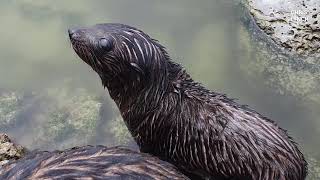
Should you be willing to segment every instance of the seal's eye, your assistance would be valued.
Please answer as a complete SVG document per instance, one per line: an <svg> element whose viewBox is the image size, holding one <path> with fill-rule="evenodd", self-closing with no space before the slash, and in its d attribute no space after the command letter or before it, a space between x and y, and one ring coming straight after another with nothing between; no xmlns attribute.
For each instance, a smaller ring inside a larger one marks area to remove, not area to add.
<svg viewBox="0 0 320 180"><path fill-rule="evenodd" d="M109 51L111 50L113 46L113 42L111 38L102 38L99 40L99 44L100 48L101 48L105 51Z"/></svg>

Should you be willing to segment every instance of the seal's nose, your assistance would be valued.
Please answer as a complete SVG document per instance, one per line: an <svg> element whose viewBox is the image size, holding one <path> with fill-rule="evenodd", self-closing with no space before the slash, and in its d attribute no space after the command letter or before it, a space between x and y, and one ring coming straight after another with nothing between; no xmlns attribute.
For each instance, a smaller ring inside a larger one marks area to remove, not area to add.
<svg viewBox="0 0 320 180"><path fill-rule="evenodd" d="M73 38L74 34L75 36L76 30L74 29L68 29L69 37L72 38Z"/></svg>

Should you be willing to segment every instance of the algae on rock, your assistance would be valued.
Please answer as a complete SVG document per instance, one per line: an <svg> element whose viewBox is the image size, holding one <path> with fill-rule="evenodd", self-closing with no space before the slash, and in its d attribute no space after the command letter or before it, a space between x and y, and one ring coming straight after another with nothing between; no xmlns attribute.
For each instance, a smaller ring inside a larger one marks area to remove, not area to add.
<svg viewBox="0 0 320 180"><path fill-rule="evenodd" d="M7 91L9 92L4 92L0 93L0 127L8 126L10 123L11 125L15 123L15 117L17 114L19 109L18 104L19 106L19 101L21 98L21 94L20 94L16 92L11 92Z"/></svg>
<svg viewBox="0 0 320 180"><path fill-rule="evenodd" d="M306 178L312 180L316 180L320 179L320 162L313 158L309 158L308 161L308 178Z"/></svg>
<svg viewBox="0 0 320 180"><path fill-rule="evenodd" d="M60 149L75 146L83 145L88 143L93 136L95 136L96 124L99 117L99 111L101 104L96 96L89 93L83 89L76 89L58 88L56 89L48 89L46 96L50 98L52 102L45 113L46 121L40 124L39 128L40 132L37 134L36 141L37 146L47 146L50 144Z"/></svg>
<svg viewBox="0 0 320 180"><path fill-rule="evenodd" d="M61 84L54 87L32 92L5 91L0 94L0 131L9 134L19 141L19 143L31 149L41 149L45 150L62 149L89 144L96 144L95 139L100 139L99 143L106 145L125 144L133 141L124 123L120 117L113 118L114 114L109 111L107 115L101 113L102 104L106 104L108 110L110 103L104 103L105 99L83 88L72 88L65 84ZM102 142L101 138L108 140Z"/></svg>
<svg viewBox="0 0 320 180"><path fill-rule="evenodd" d="M111 127L110 131L114 136L117 144L125 144L129 143L132 139L131 135L124 122L124 121L121 116L119 116L117 117L111 121L110 126Z"/></svg>

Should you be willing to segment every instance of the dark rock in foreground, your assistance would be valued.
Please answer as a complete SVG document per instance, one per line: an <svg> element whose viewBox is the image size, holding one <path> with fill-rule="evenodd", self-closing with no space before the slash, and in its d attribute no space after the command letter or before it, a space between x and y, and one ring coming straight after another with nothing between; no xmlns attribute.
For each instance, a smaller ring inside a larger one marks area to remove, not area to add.
<svg viewBox="0 0 320 180"><path fill-rule="evenodd" d="M122 147L117 147L109 148L102 146L97 146L95 147L89 146L69 149L62 152L57 151L51 152L34 152L15 162L7 164L0 171L0 179L189 179L181 173L172 165L150 155L133 151Z"/></svg>

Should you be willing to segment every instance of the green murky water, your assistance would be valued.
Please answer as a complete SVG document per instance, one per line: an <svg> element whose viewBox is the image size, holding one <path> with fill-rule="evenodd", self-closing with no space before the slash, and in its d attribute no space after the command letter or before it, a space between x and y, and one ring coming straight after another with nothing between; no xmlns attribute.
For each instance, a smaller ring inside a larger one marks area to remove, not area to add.
<svg viewBox="0 0 320 180"><path fill-rule="evenodd" d="M103 90L98 77L88 66L80 61L71 48L67 34L68 27L108 22L115 22L127 24L140 28L165 45L174 61L182 63L195 80L200 81L210 89L225 93L232 97L237 98L240 103L249 105L262 114L274 120L292 135L306 154L315 159L320 159L320 142L318 138L320 134L320 96L315 87L319 87L319 73L309 73L302 68L294 71L288 67L291 62L285 63L274 63L268 58L273 52L257 45L261 40L252 41L246 22L244 24L242 9L238 7L234 1L225 2L217 0L189 1L182 0L172 1L125 0L121 1L85 0L54 1L18 0L0 0L0 131L9 133L19 143L30 148L51 149L71 147L75 145L94 144L116 145L131 142L125 129L121 123L118 112L106 91Z"/></svg>

